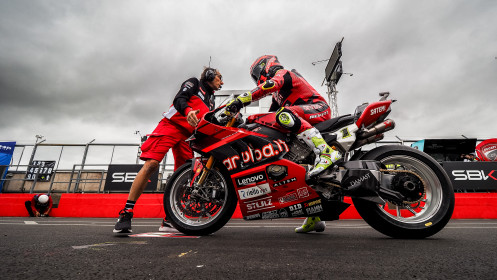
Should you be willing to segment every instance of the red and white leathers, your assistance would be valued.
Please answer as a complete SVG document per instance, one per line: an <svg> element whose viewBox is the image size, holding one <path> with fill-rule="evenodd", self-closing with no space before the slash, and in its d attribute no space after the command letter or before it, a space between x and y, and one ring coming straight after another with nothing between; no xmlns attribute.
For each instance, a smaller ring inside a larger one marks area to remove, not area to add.
<svg viewBox="0 0 497 280"><path fill-rule="evenodd" d="M316 157L313 169L308 173L311 177L319 174L332 165L341 158L340 153L325 142L320 133L313 125L331 118L331 111L325 99L295 70L289 71L285 69L279 69L272 77L271 67L283 68L275 56L262 56L255 61L251 68L251 77L257 82L258 86L245 96L240 99L244 104L243 99L256 101L272 93L272 103L269 111L276 111L276 120L279 125L297 134L297 137L306 143L309 147L313 149ZM304 233L312 231L324 231L325 227L325 222L321 221L319 217L308 217L304 222L302 226L295 229L296 233Z"/></svg>
<svg viewBox="0 0 497 280"><path fill-rule="evenodd" d="M313 125L331 118L331 111L325 99L295 70L289 71L285 69L281 69L276 72L274 76L260 84L248 94L252 101L256 101L272 93L272 103L270 109L272 111L279 107L275 117L278 124L294 133L312 149L316 155L316 158L313 169L308 173L311 177L319 174L332 165L341 158L341 154L333 147L331 147L325 142L320 133Z"/></svg>
<svg viewBox="0 0 497 280"><path fill-rule="evenodd" d="M182 165L189 159L193 157L193 152L185 140L190 137L195 129L186 121L186 115L193 110L200 110L196 117L200 118L206 113L214 108L214 101L213 97L214 91L205 81L192 78L184 82L181 87L168 111L163 114L164 118L159 123L153 132L147 136L150 136L141 146L142 153L140 157L143 160L150 159L154 159L160 162L164 157L171 147L172 148L175 165L175 170Z"/></svg>
<svg viewBox="0 0 497 280"><path fill-rule="evenodd" d="M284 110L289 110L297 117L295 125L291 128L285 125L283 126L289 129L293 132L300 133L313 127L312 125L330 119L331 111L325 99L295 70L289 71L285 69L279 69L274 76L250 91L252 97L252 101L256 101L268 95L272 94L272 103L269 111L275 111L280 108L284 107Z"/></svg>

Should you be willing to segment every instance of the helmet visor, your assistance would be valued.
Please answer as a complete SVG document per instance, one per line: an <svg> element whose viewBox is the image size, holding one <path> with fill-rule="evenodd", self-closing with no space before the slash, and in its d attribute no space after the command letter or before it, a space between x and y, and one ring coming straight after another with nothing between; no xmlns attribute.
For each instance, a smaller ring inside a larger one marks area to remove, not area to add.
<svg viewBox="0 0 497 280"><path fill-rule="evenodd" d="M258 64L252 69L251 76L255 83L257 84L258 81L261 75L262 69L263 71L263 66L260 64Z"/></svg>

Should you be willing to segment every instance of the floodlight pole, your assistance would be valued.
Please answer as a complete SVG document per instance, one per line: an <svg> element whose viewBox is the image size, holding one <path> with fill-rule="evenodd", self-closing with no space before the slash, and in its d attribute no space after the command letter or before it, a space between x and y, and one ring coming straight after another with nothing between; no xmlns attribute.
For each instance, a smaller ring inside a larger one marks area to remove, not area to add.
<svg viewBox="0 0 497 280"><path fill-rule="evenodd" d="M334 118L339 116L338 109L337 95L338 91L336 89L336 85L335 81L330 81L326 83L328 90L327 94L328 92L329 103L331 111L331 117Z"/></svg>

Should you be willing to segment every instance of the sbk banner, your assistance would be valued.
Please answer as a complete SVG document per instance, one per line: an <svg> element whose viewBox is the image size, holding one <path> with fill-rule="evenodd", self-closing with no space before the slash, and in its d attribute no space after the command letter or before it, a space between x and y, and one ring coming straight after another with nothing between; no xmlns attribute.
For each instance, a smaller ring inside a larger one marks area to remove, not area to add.
<svg viewBox="0 0 497 280"><path fill-rule="evenodd" d="M477 155L480 161L497 161L497 138L492 138L494 139L488 139L482 142L476 146L476 149Z"/></svg>
<svg viewBox="0 0 497 280"><path fill-rule="evenodd" d="M140 165L109 165L105 184L104 191L109 192L129 192L133 181L143 165ZM156 171L150 178L144 192L153 192L157 191L158 171Z"/></svg>
<svg viewBox="0 0 497 280"><path fill-rule="evenodd" d="M451 180L455 191L460 191L468 190L473 191L497 191L497 162L443 162L443 167Z"/></svg>

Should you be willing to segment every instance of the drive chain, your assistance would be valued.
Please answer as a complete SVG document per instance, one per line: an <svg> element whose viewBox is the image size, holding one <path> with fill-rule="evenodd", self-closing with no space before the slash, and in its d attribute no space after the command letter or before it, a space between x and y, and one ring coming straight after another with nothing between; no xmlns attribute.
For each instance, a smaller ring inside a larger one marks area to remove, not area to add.
<svg viewBox="0 0 497 280"><path fill-rule="evenodd" d="M423 193L421 196L421 198L415 201L403 201L402 204L413 204L418 202L425 196L426 192L426 184L422 177L419 176L419 175L412 171L406 170L399 170L383 169L378 170L381 172L398 173L407 173L415 176L422 182L423 188ZM320 182L322 183L328 187L342 188L341 185L333 183L327 182Z"/></svg>

